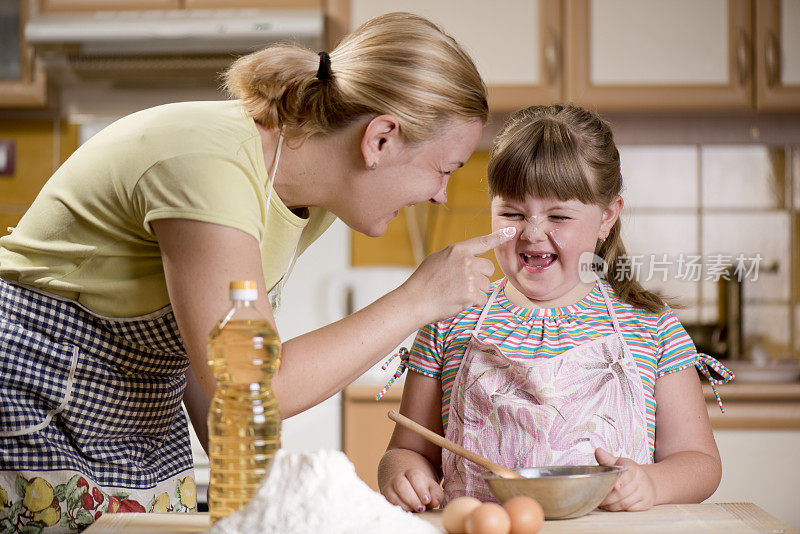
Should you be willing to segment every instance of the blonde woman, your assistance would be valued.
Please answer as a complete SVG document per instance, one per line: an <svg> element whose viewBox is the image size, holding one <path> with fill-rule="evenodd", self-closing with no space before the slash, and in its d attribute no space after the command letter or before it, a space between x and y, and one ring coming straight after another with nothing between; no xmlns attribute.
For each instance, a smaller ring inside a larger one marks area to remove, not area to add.
<svg viewBox="0 0 800 534"><path fill-rule="evenodd" d="M366 22L327 54L290 46L272 47L238 59L226 74L226 86L236 100L171 104L143 111L117 121L80 147L52 177L14 231L0 240L0 495L0 525L19 528L30 521L46 524L51 531L82 529L103 513L118 511L189 510L194 508L189 438L179 405L184 398L202 440L214 384L206 363L206 335L227 307L230 280L257 279L261 308L270 315L269 292L276 298L291 263L338 217L357 232L379 237L401 208L425 202L444 203L449 175L465 162L476 147L487 112L485 87L470 58L453 39L423 18L395 12ZM457 244L427 258L406 283L356 314L317 331L284 342L281 368L272 383L284 417L296 414L340 390L415 329L485 301L492 265L477 256L506 240L500 233Z"/></svg>

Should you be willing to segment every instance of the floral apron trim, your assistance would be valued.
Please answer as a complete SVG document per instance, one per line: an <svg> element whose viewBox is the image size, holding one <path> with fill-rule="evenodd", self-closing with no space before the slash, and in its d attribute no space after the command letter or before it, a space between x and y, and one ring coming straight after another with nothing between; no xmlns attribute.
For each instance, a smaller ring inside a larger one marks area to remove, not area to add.
<svg viewBox="0 0 800 534"><path fill-rule="evenodd" d="M11 473L3 473L0 477L0 534L9 534L14 532L39 533L68 532L87 528L104 514L117 513L144 513L195 512L197 508L196 484L191 473L171 479L147 492L98 487L80 474L75 474L59 484L70 473L54 472L50 473L39 473L29 479L17 473L15 479L11 480Z"/></svg>
<svg viewBox="0 0 800 534"><path fill-rule="evenodd" d="M142 317L119 319L97 316L77 304L37 290L0 280L0 496L0 532L43 532L50 534L83 530L104 513L189 511L197 508L188 427L181 405L188 362L175 319L169 308Z"/></svg>

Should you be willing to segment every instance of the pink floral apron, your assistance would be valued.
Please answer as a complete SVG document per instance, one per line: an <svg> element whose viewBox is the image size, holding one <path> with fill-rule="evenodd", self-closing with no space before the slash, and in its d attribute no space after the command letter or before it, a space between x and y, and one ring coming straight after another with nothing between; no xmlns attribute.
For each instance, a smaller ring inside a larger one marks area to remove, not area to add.
<svg viewBox="0 0 800 534"><path fill-rule="evenodd" d="M647 424L643 384L632 354L625 342L610 299L602 283L598 284L613 323L614 333L573 348L557 356L527 359L509 357L497 346L479 338L481 326L498 293L506 284L505 278L492 293L479 318L454 381L445 437L504 466L515 468L555 465L596 465L594 450L600 446L615 455L630 458L639 463L652 463L647 437ZM444 449L442 459L446 502L466 494L484 501L495 500L482 478L482 468Z"/></svg>

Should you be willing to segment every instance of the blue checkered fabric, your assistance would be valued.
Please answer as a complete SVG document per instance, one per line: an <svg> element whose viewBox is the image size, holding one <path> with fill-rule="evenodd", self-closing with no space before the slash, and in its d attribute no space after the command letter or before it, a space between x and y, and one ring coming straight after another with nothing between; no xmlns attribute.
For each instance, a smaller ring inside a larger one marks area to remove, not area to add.
<svg viewBox="0 0 800 534"><path fill-rule="evenodd" d="M129 319L111 319L96 316L77 304L0 280L0 470L19 471L71 470L86 474L100 485L145 489L193 467L187 423L181 407L188 361L172 312L168 308L148 316Z"/></svg>

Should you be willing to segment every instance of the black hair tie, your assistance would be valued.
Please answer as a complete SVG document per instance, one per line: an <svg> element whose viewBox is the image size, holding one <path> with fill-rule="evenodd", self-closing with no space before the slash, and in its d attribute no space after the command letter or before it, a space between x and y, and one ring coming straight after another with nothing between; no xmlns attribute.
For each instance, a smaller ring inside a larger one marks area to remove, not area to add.
<svg viewBox="0 0 800 534"><path fill-rule="evenodd" d="M318 53L320 60L318 70L315 77L321 81L326 81L330 79L332 75L331 68L331 62L330 57L328 53L324 51Z"/></svg>

